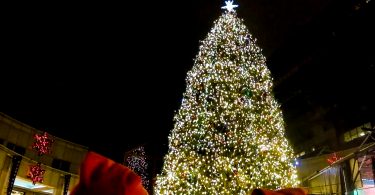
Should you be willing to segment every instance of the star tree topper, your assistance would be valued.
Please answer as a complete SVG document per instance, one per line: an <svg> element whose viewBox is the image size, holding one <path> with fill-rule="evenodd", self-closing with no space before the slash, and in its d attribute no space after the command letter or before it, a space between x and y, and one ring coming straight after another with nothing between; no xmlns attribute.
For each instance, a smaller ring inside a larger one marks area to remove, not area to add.
<svg viewBox="0 0 375 195"><path fill-rule="evenodd" d="M239 5L234 5L233 2L233 0L231 1L225 1L226 5L227 6L223 6L222 9L225 9L229 12L234 12L234 8L237 8L238 6Z"/></svg>

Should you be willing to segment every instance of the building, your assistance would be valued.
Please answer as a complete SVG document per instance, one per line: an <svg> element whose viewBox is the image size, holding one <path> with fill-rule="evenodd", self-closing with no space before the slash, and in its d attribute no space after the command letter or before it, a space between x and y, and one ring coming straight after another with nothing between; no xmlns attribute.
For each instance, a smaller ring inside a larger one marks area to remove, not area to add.
<svg viewBox="0 0 375 195"><path fill-rule="evenodd" d="M287 39L268 59L271 72L275 72L275 95L281 103L286 125L286 136L292 144L298 158L298 171L303 186L308 188L310 194L342 194L346 193L367 194L375 194L374 190L375 150L373 146L375 135L365 132L362 128L373 129L375 125L375 112L374 95L368 93L373 87L373 81L375 70L373 54L366 49L373 40L372 31L368 28L373 22L375 1L360 0L346 1L331 0L326 2L326 6L309 19L301 22L294 34ZM340 160L331 165L327 160L334 157L335 153Z"/></svg>
<svg viewBox="0 0 375 195"><path fill-rule="evenodd" d="M28 195L51 194L57 195L68 194L78 182L79 178L78 174L80 165L88 151L87 147L67 141L57 137L53 137L52 153L40 157L31 147L34 141L34 135L43 133L41 131L33 128L0 112L0 194ZM42 167L45 171L42 183L36 183L34 186L32 182L27 176L30 166L37 163L41 161ZM14 180L13 189L11 186L12 177Z"/></svg>
<svg viewBox="0 0 375 195"><path fill-rule="evenodd" d="M326 154L325 152L317 150L308 154L303 155L299 158L297 168L299 176L302 182L302 186L307 188L310 194L375 194L375 124L369 122L354 128L338 135L338 142L341 149L334 152Z"/></svg>
<svg viewBox="0 0 375 195"><path fill-rule="evenodd" d="M346 1L332 0L324 2L326 6L317 12L315 16L303 21L291 36L286 39L284 44L267 58L270 69L275 75L274 90L276 98L280 101L286 125L286 135L297 153L321 151L329 153L343 149L340 136L346 131L370 121L374 121L375 111L374 97L370 92L373 87L373 81L375 70L373 53L367 51L374 38L369 28L373 22L374 15L375 1L360 0Z"/></svg>

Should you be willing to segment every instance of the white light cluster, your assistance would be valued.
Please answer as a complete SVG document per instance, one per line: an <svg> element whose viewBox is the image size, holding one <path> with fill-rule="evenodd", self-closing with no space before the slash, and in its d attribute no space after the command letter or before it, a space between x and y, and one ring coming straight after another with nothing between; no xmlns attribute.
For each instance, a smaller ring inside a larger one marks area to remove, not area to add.
<svg viewBox="0 0 375 195"><path fill-rule="evenodd" d="M135 172L141 177L143 186L147 189L149 188L150 178L149 180L148 171L148 166L147 159L143 145L131 151L130 153L126 158L125 165L131 169Z"/></svg>

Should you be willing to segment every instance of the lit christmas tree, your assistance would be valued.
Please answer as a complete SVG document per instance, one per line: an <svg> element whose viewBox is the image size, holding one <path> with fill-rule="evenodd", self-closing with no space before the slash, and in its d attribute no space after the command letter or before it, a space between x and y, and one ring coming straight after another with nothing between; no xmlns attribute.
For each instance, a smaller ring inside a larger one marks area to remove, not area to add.
<svg viewBox="0 0 375 195"><path fill-rule="evenodd" d="M247 194L251 189L258 188L276 189L298 185L296 170L293 164L294 159L293 151L284 135L284 123L281 110L272 93L272 81L271 74L266 65L266 60L241 19L238 18L234 9L238 5L233 5L231 1L227 1L223 15L215 22L213 27L201 45L193 67L187 74L187 88L184 94L181 107L175 117L175 125L169 137L169 151L165 158L163 169L156 182L155 194Z"/></svg>
<svg viewBox="0 0 375 195"><path fill-rule="evenodd" d="M147 190L149 190L150 178L149 180L148 173L148 168L147 157L143 146L141 146L137 148L133 150L132 150L125 155L125 165L131 169L141 177L143 187Z"/></svg>

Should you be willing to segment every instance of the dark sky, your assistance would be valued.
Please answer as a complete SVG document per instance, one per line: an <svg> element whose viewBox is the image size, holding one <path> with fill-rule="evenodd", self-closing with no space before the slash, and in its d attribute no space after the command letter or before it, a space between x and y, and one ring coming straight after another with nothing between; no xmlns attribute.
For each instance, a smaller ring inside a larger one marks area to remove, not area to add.
<svg viewBox="0 0 375 195"><path fill-rule="evenodd" d="M57 136L88 146L92 149L119 161L124 151L139 144L148 143L157 151L165 151L168 133L173 127L173 114L178 109L185 87L185 78L187 71L193 66L193 59L198 51L199 41L203 40L217 18L223 13L220 8L224 3L218 0L202 0L200 1L156 1L128 2L120 4L103 3L71 4L19 4L9 6L2 29L1 96L0 107L3 112L23 122L41 130L45 130ZM336 110L333 114L335 119L353 119L353 123L373 117L374 103L374 96L369 94L374 90L374 63L373 34L370 29L374 8L372 1L312 0L305 1L295 0L261 0L245 1L235 1L239 4L238 15L243 19L267 57L269 66L276 82L275 94L282 104L286 122L301 123L306 122L293 120L293 116L322 107L334 106ZM290 129L289 135L295 133Z"/></svg>

